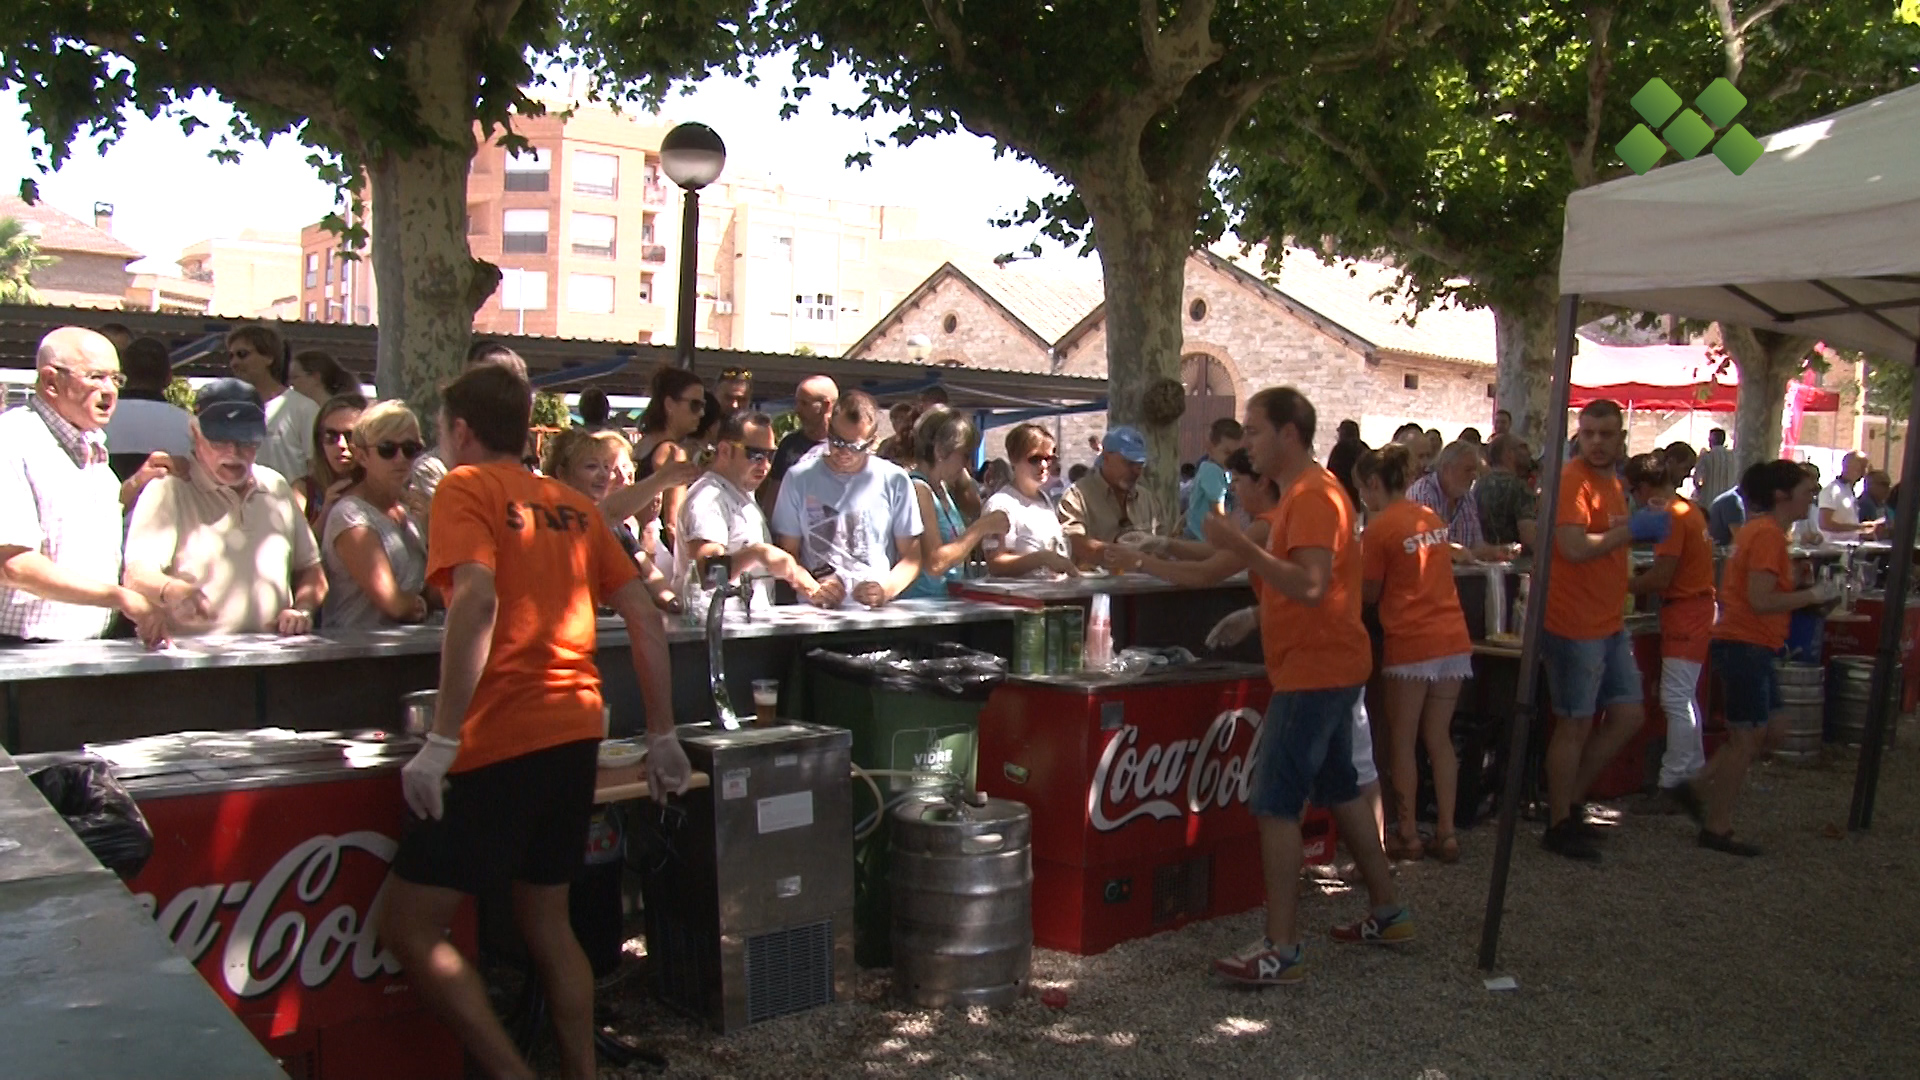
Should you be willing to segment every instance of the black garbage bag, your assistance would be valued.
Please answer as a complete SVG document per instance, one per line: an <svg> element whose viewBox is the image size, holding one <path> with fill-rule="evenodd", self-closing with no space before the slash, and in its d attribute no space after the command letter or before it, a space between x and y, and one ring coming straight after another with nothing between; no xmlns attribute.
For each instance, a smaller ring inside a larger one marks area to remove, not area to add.
<svg viewBox="0 0 1920 1080"><path fill-rule="evenodd" d="M847 654L815 647L807 654L808 662L849 681L906 693L924 693L956 700L984 701L1007 676L1007 660L996 655L948 642L909 643L884 650L861 654Z"/></svg>
<svg viewBox="0 0 1920 1080"><path fill-rule="evenodd" d="M80 757L53 764L29 773L28 777L57 812L61 814L92 854L124 879L135 877L153 852L153 832L128 790L113 776L107 761L92 757Z"/></svg>

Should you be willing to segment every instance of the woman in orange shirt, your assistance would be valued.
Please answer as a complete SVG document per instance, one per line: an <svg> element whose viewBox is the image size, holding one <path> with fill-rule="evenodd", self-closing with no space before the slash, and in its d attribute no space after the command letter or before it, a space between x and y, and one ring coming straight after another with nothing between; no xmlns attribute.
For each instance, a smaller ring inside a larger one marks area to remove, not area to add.
<svg viewBox="0 0 1920 1080"><path fill-rule="evenodd" d="M1409 448L1396 444L1360 455L1353 477L1370 514L1363 538L1363 601L1378 605L1384 640L1382 671L1390 750L1388 772L1397 813L1398 836L1387 841L1388 857L1416 861L1426 854L1416 823L1415 739L1423 737L1432 767L1437 809L1434 856L1447 864L1459 859L1459 845L1454 831L1457 761L1450 737L1451 722L1463 680L1472 676L1472 645L1455 586L1447 525L1431 509L1404 496L1415 463Z"/></svg>
<svg viewBox="0 0 1920 1080"><path fill-rule="evenodd" d="M1761 850L1732 836L1732 811L1753 756L1777 744L1781 731L1771 723L1781 701L1773 660L1786 643L1792 610L1826 604L1837 596L1837 589L1826 584L1795 591L1787 529L1806 518L1819 486L1798 463L1779 460L1754 464L1741 476L1740 493L1749 513L1747 523L1736 533L1733 552L1723 570L1718 618L1712 631L1711 664L1723 687L1730 735L1696 783L1705 798L1705 820L1696 841L1701 847L1750 858Z"/></svg>
<svg viewBox="0 0 1920 1080"><path fill-rule="evenodd" d="M1630 458L1625 478L1636 504L1668 510L1672 523L1666 539L1656 543L1653 566L1630 579L1630 593L1660 596L1661 667L1660 702L1666 718L1667 740L1659 780L1661 790L1698 822L1704 810L1693 781L1705 766L1698 685L1708 654L1715 609L1713 550L1703 511L1678 495L1673 465L1667 455L1658 451Z"/></svg>

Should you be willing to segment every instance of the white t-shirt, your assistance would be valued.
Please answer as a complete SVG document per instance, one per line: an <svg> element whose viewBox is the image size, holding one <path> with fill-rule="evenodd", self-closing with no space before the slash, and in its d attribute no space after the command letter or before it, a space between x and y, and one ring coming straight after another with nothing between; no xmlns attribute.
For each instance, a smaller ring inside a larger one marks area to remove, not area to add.
<svg viewBox="0 0 1920 1080"><path fill-rule="evenodd" d="M848 593L846 603L851 605L853 588L864 581L883 581L899 558L895 537L919 537L924 525L907 471L871 454L861 472L841 475L830 468L827 454L801 461L785 476L776 500L772 525L777 536L799 537L802 562L809 570L826 564L840 575Z"/></svg>
<svg viewBox="0 0 1920 1080"><path fill-rule="evenodd" d="M1822 511L1831 511L1832 522L1837 525L1858 525L1859 521L1856 497L1852 487L1842 479L1837 478L1821 490L1814 512L1814 520L1817 525L1823 516ZM1825 532L1827 539L1837 541L1857 541L1861 536L1855 531L1839 531Z"/></svg>
<svg viewBox="0 0 1920 1080"><path fill-rule="evenodd" d="M288 478L305 476L309 471L313 430L320 406L301 392L290 388L265 404L267 436L258 453L257 462Z"/></svg>
<svg viewBox="0 0 1920 1080"><path fill-rule="evenodd" d="M322 608L322 622L326 629L365 629L394 624L355 580L335 545L344 532L357 528L371 528L379 540L400 593L417 594L425 587L427 545L410 518L402 523L356 495L348 495L337 499L327 510L320 543L329 586Z"/></svg>
<svg viewBox="0 0 1920 1080"><path fill-rule="evenodd" d="M1038 551L1052 551L1064 556L1070 555L1070 550L1060 520L1052 502L1043 495L1030 499L1011 486L994 493L984 504L983 512L1001 511L1007 514L1011 530L1003 537L989 537L983 544L983 550L988 554L1006 553L1020 555ZM1026 576L1052 577L1054 572L1037 568Z"/></svg>
<svg viewBox="0 0 1920 1080"><path fill-rule="evenodd" d="M108 449L113 454L164 452L177 457L189 457L192 452L189 415L185 410L166 402L141 399L120 399L105 429Z"/></svg>
<svg viewBox="0 0 1920 1080"><path fill-rule="evenodd" d="M754 500L725 478L710 472L691 484L681 505L677 526L672 581L677 586L685 580L690 554L700 542L720 543L730 555L749 545L771 543L771 536L764 515ZM755 606L771 605L773 601L771 581L763 577L756 586Z"/></svg>
<svg viewBox="0 0 1920 1080"><path fill-rule="evenodd" d="M93 583L116 583L121 580L122 524L118 481L104 460L79 465L42 417L43 401L37 401L0 413L0 544L39 552L64 570ZM0 585L0 633L26 638L64 641L96 638L107 630L113 614L111 609L41 599L33 593Z"/></svg>

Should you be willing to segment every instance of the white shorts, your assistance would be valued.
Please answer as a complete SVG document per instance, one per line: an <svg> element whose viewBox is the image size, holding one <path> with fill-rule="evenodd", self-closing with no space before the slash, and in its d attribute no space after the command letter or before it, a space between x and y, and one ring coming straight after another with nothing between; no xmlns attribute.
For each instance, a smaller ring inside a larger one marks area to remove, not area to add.
<svg viewBox="0 0 1920 1080"><path fill-rule="evenodd" d="M1356 704L1353 715L1353 760L1357 785L1361 788L1378 782L1379 776L1374 761L1369 717L1366 709L1363 692L1360 701Z"/></svg>
<svg viewBox="0 0 1920 1080"><path fill-rule="evenodd" d="M1434 682L1451 679L1470 679L1473 674L1471 653L1461 653L1413 663L1383 667L1382 672L1385 677L1419 681Z"/></svg>

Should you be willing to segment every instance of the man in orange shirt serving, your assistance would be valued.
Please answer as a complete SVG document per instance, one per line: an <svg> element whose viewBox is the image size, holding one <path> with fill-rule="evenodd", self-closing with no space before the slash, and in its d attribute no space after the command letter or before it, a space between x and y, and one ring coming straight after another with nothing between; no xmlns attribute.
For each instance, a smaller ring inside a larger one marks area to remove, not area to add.
<svg viewBox="0 0 1920 1080"><path fill-rule="evenodd" d="M1618 404L1601 398L1580 410L1577 431L1578 456L1564 465L1554 522L1554 563L1548 591L1542 651L1556 723L1546 753L1551 823L1543 837L1544 849L1576 860L1598 861L1597 834L1581 813L1585 792L1643 721L1641 679L1623 622L1629 582L1629 545L1665 541L1672 527L1665 510L1646 508L1630 516L1615 469L1623 441L1623 414ZM1605 709L1607 722L1597 734L1593 731L1595 715Z"/></svg>
<svg viewBox="0 0 1920 1080"><path fill-rule="evenodd" d="M1411 914L1398 902L1370 803L1361 795L1354 743L1363 688L1371 668L1371 649L1361 618L1361 555L1353 508L1338 480L1311 459L1316 417L1312 404L1293 388L1271 388L1255 394L1247 404L1244 447L1256 469L1284 492L1264 549L1217 513L1203 523L1209 542L1239 553L1264 586L1260 591L1260 622L1267 669L1275 691L1259 738L1251 806L1259 826L1267 902L1266 938L1214 964L1215 973L1234 982L1264 985L1298 983L1307 974L1295 920L1303 844L1299 820L1306 801L1331 809L1366 882L1371 909L1366 919L1331 929L1336 942L1398 945L1415 936Z"/></svg>
<svg viewBox="0 0 1920 1080"><path fill-rule="evenodd" d="M431 506L428 580L449 597L436 716L428 744L403 770L403 792L418 820L399 844L379 915L380 934L428 1004L456 1033L487 1076L534 1077L494 1013L479 975L446 937L462 897L510 883L514 916L549 998L564 1074L573 1080L594 1078L591 970L568 922L568 887L585 853L602 726L600 683L595 663L595 604L610 604L625 619L649 729L648 778L656 797L685 791L691 770L675 735L664 624L613 532L590 501L559 482L532 475L519 462L530 420L531 392L523 376L497 364L470 369L444 389L440 445L453 468L438 486Z"/></svg>
<svg viewBox="0 0 1920 1080"><path fill-rule="evenodd" d="M1677 494L1675 472L1683 479L1691 470L1678 470L1662 451L1631 458L1625 476L1635 500L1645 506L1665 507L1673 522L1668 536L1655 547L1653 566L1633 578L1629 587L1633 593L1659 595L1662 663L1660 697L1668 732L1659 781L1662 792L1698 822L1704 810L1694 781L1706 764L1702 739L1702 718L1696 695L1701 672L1706 661L1715 611L1713 548L1703 511Z"/></svg>
<svg viewBox="0 0 1920 1080"><path fill-rule="evenodd" d="M1751 465L1742 476L1739 490L1751 516L1735 537L1734 549L1723 570L1719 615L1712 632L1711 663L1724 688L1729 738L1697 782L1706 797L1705 821L1696 841L1701 847L1746 857L1758 856L1760 849L1732 837L1732 812L1754 754L1776 743L1780 732L1772 726L1773 715L1782 705L1773 660L1787 640L1791 612L1798 608L1823 605L1838 597L1837 587L1827 582L1805 590L1793 590L1794 574L1789 552L1787 528L1807 516L1819 487L1800 464L1782 460Z"/></svg>

